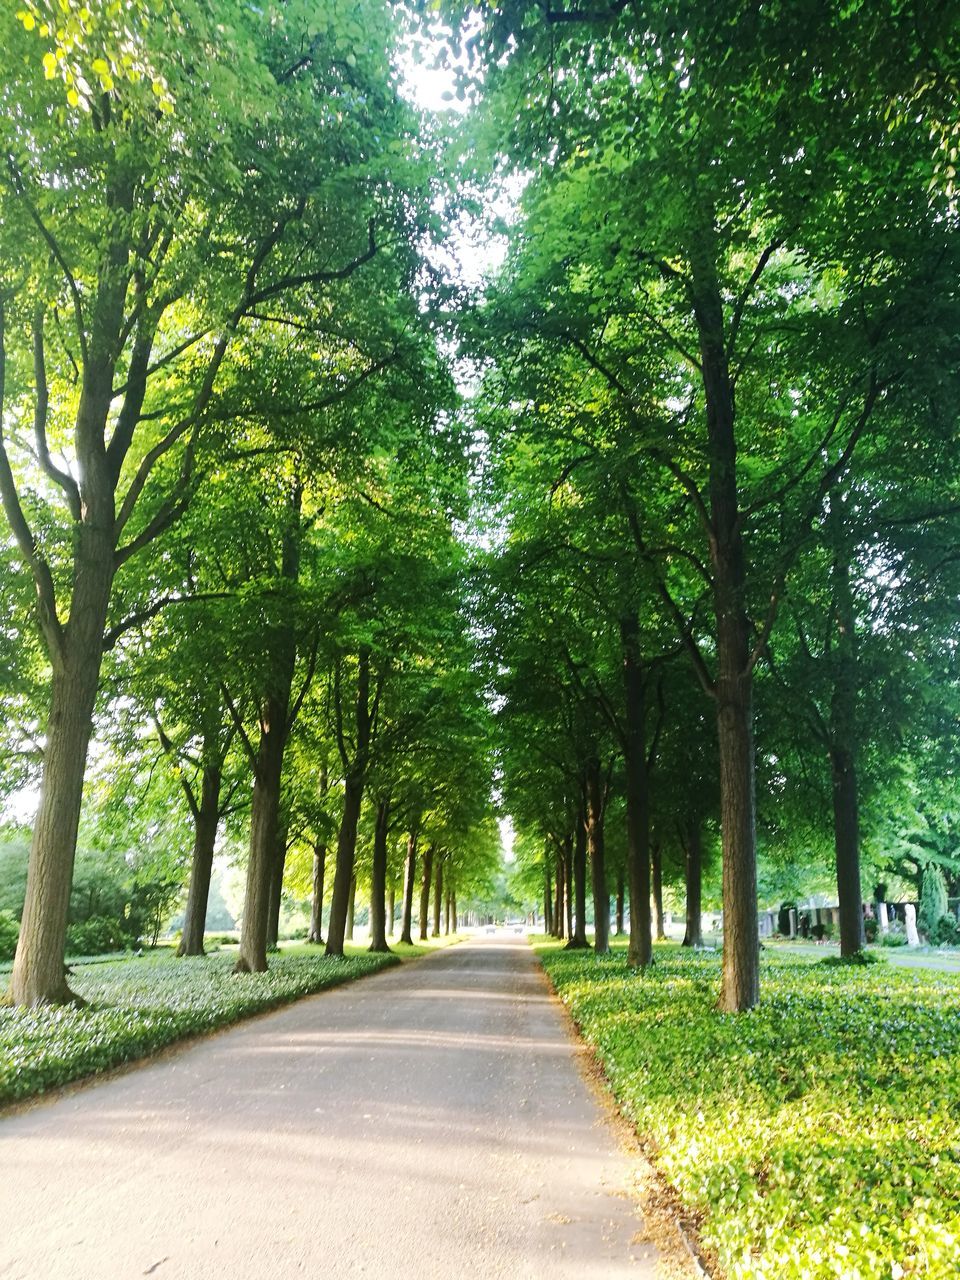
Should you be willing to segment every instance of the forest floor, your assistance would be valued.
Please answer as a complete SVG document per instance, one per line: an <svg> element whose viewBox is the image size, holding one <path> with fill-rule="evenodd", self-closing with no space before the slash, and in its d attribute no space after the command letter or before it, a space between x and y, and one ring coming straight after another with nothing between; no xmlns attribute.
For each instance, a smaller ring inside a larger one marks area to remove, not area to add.
<svg viewBox="0 0 960 1280"><path fill-rule="evenodd" d="M609 1280L619 1276L650 1280L657 1274L654 1245L637 1235L641 1227L632 1194L636 1165L619 1141L581 1067L583 1056L526 940L501 933L442 951L412 966L399 966L171 1051L161 1058L0 1119L0 1275L88 1278L248 1276L265 1268L279 1280L295 1276L415 1275L423 1280L505 1277L515 1280Z"/></svg>
<svg viewBox="0 0 960 1280"><path fill-rule="evenodd" d="M653 969L642 975L628 968L623 943L601 958L540 940L537 947L550 977L602 1069L622 1112L692 1220L715 1273L736 1280L956 1280L960 1229L960 978L955 974L883 962L859 967L825 962L824 948L768 947L761 958L761 1005L747 1014L725 1015L716 1012L721 956L659 943Z"/></svg>

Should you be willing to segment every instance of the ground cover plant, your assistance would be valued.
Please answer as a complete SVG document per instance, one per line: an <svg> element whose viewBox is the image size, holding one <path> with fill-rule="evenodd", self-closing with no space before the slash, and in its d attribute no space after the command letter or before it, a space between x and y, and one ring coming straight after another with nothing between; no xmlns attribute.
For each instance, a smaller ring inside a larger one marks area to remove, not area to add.
<svg viewBox="0 0 960 1280"><path fill-rule="evenodd" d="M0 1105L25 1098L76 1079L145 1056L183 1037L219 1028L250 1015L373 972L398 961L396 955L359 953L333 959L303 947L286 950L276 957L268 972L238 977L231 972L235 959L233 952L175 960L171 952L76 967L72 976L77 992L88 1003L83 1007L0 1008ZM405 954L419 954L418 949L404 948Z"/></svg>
<svg viewBox="0 0 960 1280"><path fill-rule="evenodd" d="M758 1008L738 1018L715 1011L720 959L715 955L658 947L654 970L640 975L629 969L621 948L604 957L549 945L539 948L546 970L590 1045L595 1049L625 1114L651 1142L655 1162L689 1208L701 1216L700 1236L728 1280L891 1280L913 1276L939 1280L956 1276L960 1213L960 977L899 969L889 965L829 966L794 955L764 956L764 1000Z"/></svg>

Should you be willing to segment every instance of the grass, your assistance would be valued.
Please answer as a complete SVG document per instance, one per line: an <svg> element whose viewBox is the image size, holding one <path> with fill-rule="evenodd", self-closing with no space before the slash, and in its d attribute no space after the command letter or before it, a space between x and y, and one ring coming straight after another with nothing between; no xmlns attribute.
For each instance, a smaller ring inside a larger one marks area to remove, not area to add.
<svg viewBox="0 0 960 1280"><path fill-rule="evenodd" d="M542 943L538 949L557 990L597 1054L623 1111L649 1142L656 1164L700 1222L701 1240L730 1280L898 1280L902 1277L956 1278L960 1248L960 977L888 966L823 966L816 957L764 953L761 1007L738 1017L715 1012L720 957L658 946L654 972L642 976L629 971L622 948L603 958Z"/></svg>
<svg viewBox="0 0 960 1280"><path fill-rule="evenodd" d="M0 1106L28 1098L44 1091L148 1055L180 1039L226 1026L243 1018L424 954L458 940L455 936L412 946L397 944L391 954L371 954L358 945L347 944L343 960L325 958L321 949L303 944L284 945L265 974L236 976L231 973L235 958L231 947L204 957L176 960L171 949L102 962L72 962L71 987L88 1002L84 1008L0 1009Z"/></svg>

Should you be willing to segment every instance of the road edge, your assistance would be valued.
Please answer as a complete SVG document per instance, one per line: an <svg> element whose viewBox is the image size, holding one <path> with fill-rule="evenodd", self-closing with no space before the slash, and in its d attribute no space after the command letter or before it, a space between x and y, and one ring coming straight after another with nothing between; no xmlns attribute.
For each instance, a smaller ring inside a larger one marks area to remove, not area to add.
<svg viewBox="0 0 960 1280"><path fill-rule="evenodd" d="M657 1167L652 1158L652 1143L639 1132L621 1110L608 1077L595 1049L583 1035L580 1026L563 1000L543 962L535 942L527 938L551 999L557 1005L567 1033L573 1044L578 1071L598 1104L620 1147L634 1163L638 1171L633 1190L644 1225L645 1234L661 1253L661 1266L674 1268L672 1274L704 1280L724 1280L722 1271L707 1257L699 1239L697 1227L675 1189Z"/></svg>

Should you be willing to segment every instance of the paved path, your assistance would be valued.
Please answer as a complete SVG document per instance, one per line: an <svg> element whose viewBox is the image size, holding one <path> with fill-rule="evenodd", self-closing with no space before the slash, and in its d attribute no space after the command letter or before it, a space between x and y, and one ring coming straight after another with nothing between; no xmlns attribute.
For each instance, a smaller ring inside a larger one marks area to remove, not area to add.
<svg viewBox="0 0 960 1280"><path fill-rule="evenodd" d="M640 1223L623 1191L631 1172L577 1067L570 1037L527 943L499 938L465 944L307 1000L26 1112L0 1119L0 1276L49 1280L211 1279L225 1280L391 1276L420 1280L500 1277L591 1280L655 1276L649 1246L632 1243Z"/></svg>

